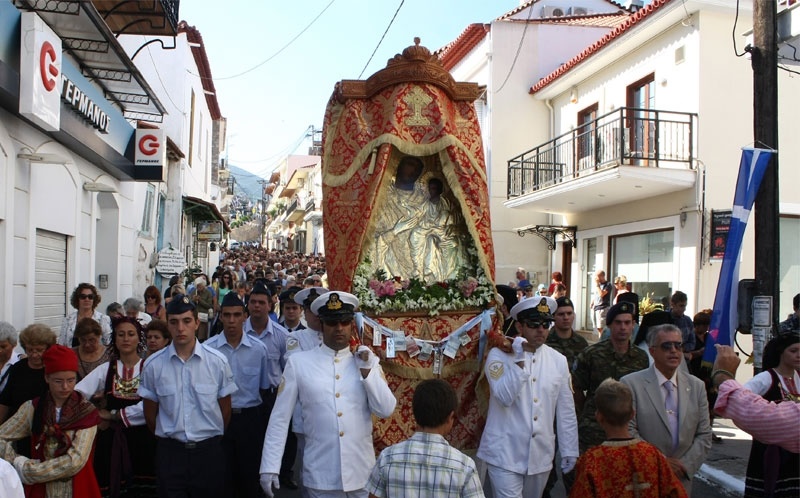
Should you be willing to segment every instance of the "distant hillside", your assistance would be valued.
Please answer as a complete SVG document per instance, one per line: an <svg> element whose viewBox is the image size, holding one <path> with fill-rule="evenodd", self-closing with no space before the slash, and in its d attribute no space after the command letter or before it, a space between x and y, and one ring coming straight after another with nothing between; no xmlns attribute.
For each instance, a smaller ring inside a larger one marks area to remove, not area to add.
<svg viewBox="0 0 800 498"><path fill-rule="evenodd" d="M258 182L262 178L234 165L229 165L231 175L236 178L235 194L243 193L254 202L262 198L261 187Z"/></svg>

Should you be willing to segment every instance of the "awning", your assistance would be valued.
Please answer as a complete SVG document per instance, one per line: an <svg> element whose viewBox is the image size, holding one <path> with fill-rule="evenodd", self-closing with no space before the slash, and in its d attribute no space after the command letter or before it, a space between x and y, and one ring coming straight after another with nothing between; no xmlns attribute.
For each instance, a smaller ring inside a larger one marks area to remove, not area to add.
<svg viewBox="0 0 800 498"><path fill-rule="evenodd" d="M220 212L217 206L213 203L199 198L188 196L183 196L183 212L190 214L195 221L222 221L224 232L231 232L230 227Z"/></svg>
<svg viewBox="0 0 800 498"><path fill-rule="evenodd" d="M122 110L126 118L144 120L154 122L161 122L166 111L154 92L120 44L107 24L92 2L68 0L49 2L41 2L33 0L18 0L14 3L20 10L35 11L44 21L62 40L64 50L72 55L79 63L83 76L95 82L103 91L107 99Z"/></svg>

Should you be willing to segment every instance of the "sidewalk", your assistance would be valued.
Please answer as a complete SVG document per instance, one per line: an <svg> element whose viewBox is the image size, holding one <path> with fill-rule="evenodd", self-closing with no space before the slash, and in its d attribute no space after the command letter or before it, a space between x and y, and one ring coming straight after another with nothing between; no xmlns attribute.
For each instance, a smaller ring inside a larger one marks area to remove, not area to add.
<svg viewBox="0 0 800 498"><path fill-rule="evenodd" d="M714 442L705 462L698 472L701 477L741 497L744 491L746 471L752 439L750 435L739 429L728 419L715 419L713 425L714 433L722 438L722 442Z"/></svg>

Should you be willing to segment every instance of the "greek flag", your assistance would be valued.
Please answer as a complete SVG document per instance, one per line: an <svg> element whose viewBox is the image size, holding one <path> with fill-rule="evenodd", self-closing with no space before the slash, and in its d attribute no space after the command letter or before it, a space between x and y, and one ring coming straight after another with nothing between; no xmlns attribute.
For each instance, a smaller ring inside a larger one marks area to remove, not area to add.
<svg viewBox="0 0 800 498"><path fill-rule="evenodd" d="M743 238L748 219L765 172L775 151L755 148L743 148L736 188L728 237L716 291L709 333L706 340L703 363L713 364L716 357L715 344L732 345L733 330L738 326L737 306L740 255Z"/></svg>

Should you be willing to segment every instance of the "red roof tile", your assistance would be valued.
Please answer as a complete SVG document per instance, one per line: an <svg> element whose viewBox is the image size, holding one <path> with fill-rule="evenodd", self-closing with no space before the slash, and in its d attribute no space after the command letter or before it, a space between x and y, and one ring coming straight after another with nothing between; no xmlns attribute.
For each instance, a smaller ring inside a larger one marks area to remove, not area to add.
<svg viewBox="0 0 800 498"><path fill-rule="evenodd" d="M188 43L198 44L200 46L191 47L191 51L198 69L205 95L206 101L213 120L220 120L222 116L216 96L216 92L211 72L210 65L200 32L193 26L189 26L185 21L181 21L178 26L178 33L186 33Z"/></svg>
<svg viewBox="0 0 800 498"><path fill-rule="evenodd" d="M436 51L435 54L439 59L446 70L449 71L469 53L478 43L484 39L486 35L490 30L490 24L474 23L468 26L454 41Z"/></svg>
<svg viewBox="0 0 800 498"><path fill-rule="evenodd" d="M541 18L523 19L509 19L508 22L517 23L544 24L579 26L608 27L615 27L623 23L633 15L625 11L621 11L614 13L604 13L588 15Z"/></svg>
<svg viewBox="0 0 800 498"><path fill-rule="evenodd" d="M589 57L597 52L622 35L628 30L672 0L654 0L651 4L632 15L623 23L618 26L599 40L588 47L580 53L551 73L540 80L535 85L530 88L529 93L532 94L537 92L545 87Z"/></svg>

